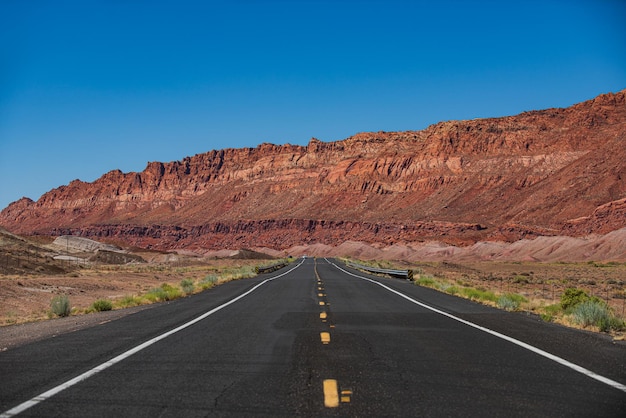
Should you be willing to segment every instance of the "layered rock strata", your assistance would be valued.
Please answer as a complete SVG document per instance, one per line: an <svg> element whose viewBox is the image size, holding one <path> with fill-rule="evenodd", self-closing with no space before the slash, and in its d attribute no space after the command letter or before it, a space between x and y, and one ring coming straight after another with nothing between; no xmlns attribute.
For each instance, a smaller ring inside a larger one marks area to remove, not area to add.
<svg viewBox="0 0 626 418"><path fill-rule="evenodd" d="M626 90L565 108L526 112L512 117L442 122L421 131L361 133L344 140L326 143L312 138L307 146L262 144L255 148L216 150L168 163L152 162L141 172L111 171L90 184L77 180L46 193L36 202L26 198L13 203L0 213L0 225L17 234L72 234L90 237L113 237L132 243L161 248L197 247L210 248L258 247L287 248L299 242L317 242L334 245L347 240L387 243L410 242L434 239L453 244L471 244L480 240L516 240L521 238L548 235L582 236L626 227Z"/></svg>

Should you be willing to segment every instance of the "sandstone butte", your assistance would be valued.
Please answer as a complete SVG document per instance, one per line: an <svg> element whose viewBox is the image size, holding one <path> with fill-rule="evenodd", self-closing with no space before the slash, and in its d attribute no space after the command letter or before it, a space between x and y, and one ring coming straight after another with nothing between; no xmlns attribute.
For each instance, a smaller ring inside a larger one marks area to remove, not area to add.
<svg viewBox="0 0 626 418"><path fill-rule="evenodd" d="M281 250L300 245L337 245L350 241L386 246L432 241L465 247L483 241L509 242L537 237L554 236L584 237L590 234L604 234L626 227L626 90L567 107L527 112L508 117L442 122L419 131L360 133L344 140L326 143L312 138L307 146L262 144L255 148L216 150L168 163L150 162L143 172L110 171L90 184L77 180L46 193L36 202L23 197L0 212L0 225L17 234L76 235L98 239L112 239L145 248L207 250L265 247Z"/></svg>

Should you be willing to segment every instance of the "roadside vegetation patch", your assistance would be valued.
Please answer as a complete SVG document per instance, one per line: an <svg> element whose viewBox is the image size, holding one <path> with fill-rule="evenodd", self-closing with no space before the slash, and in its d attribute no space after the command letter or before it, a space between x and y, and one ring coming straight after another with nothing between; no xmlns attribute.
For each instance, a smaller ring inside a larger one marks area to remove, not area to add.
<svg viewBox="0 0 626 418"><path fill-rule="evenodd" d="M521 304L529 301L526 298L520 295L516 294L504 294L497 298L496 304L499 308L504 309L508 311L515 311L519 309Z"/></svg>
<svg viewBox="0 0 626 418"><path fill-rule="evenodd" d="M451 295L457 295L472 300L494 306L498 300L498 296L492 291L482 288L476 288L469 286L465 283L463 281L451 282L447 279L426 274L419 274L414 278L413 283L417 285L432 288ZM518 295L515 300L521 300L524 298Z"/></svg>
<svg viewBox="0 0 626 418"><path fill-rule="evenodd" d="M191 294L193 293L195 289L195 285L193 280L194 279L188 278L182 280L180 284L182 289L185 294Z"/></svg>
<svg viewBox="0 0 626 418"><path fill-rule="evenodd" d="M66 317L70 315L71 311L71 304L68 296L63 294L64 295L58 295L54 297L51 302L51 313L59 317Z"/></svg>
<svg viewBox="0 0 626 418"><path fill-rule="evenodd" d="M97 300L91 305L90 310L91 311L99 312L104 311L109 311L113 309L113 303L108 299L100 299L98 300Z"/></svg>
<svg viewBox="0 0 626 418"><path fill-rule="evenodd" d="M167 283L165 283L160 286L162 287L154 288L144 295L144 297L151 302L171 301L182 297L182 291L178 288L171 285Z"/></svg>
<svg viewBox="0 0 626 418"><path fill-rule="evenodd" d="M52 309L52 299L55 295L66 294L71 301L71 307L67 315L76 315L96 312L94 301L109 299L114 310L137 306L197 293L231 280L255 277L254 267L267 260L190 258L178 257L175 262L151 262L138 264L112 265L95 263L87 266L80 265L72 266L72 271L60 271L55 274L20 274L0 275L0 326L41 320L59 316ZM179 290L165 289L161 288L164 283ZM153 253L146 253L145 258L149 260ZM66 314L59 308L55 307L62 315Z"/></svg>
<svg viewBox="0 0 626 418"><path fill-rule="evenodd" d="M443 262L416 262L408 267L421 272L415 278L415 283L447 293L470 298L479 302L511 311L522 311L535 314L546 322L554 322L567 326L592 330L609 332L615 340L626 340L626 327L624 323L626 316L626 262L555 262L551 263L482 261L478 262ZM493 293L496 297L495 303L490 301L491 297L487 294L480 295L481 290ZM581 307L576 307L587 301L592 302ZM608 315L600 315L606 310ZM578 313L574 318L575 309Z"/></svg>
<svg viewBox="0 0 626 418"><path fill-rule="evenodd" d="M120 308L125 308L143 305L146 301L142 297L134 295L126 295L121 299L117 301L116 301L115 305Z"/></svg>
<svg viewBox="0 0 626 418"><path fill-rule="evenodd" d="M218 281L218 276L214 274L209 274L204 277L200 283L200 288L203 290L209 289L217 285Z"/></svg>

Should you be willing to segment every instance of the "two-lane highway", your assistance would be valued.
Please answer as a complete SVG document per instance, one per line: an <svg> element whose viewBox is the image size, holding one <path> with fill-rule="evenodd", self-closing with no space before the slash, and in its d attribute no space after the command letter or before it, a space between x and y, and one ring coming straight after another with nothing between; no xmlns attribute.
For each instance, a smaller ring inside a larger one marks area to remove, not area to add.
<svg viewBox="0 0 626 418"><path fill-rule="evenodd" d="M620 416L626 411L625 370L626 348L595 335L539 322L522 315L503 312L425 289L397 279L370 278L333 260L308 258L267 276L228 283L200 294L151 308L106 324L0 352L0 413L28 416L446 416ZM525 347L500 337L500 333L531 345ZM542 352L554 354L555 359L545 357ZM582 366L583 371L567 366Z"/></svg>
<svg viewBox="0 0 626 418"><path fill-rule="evenodd" d="M363 273L319 261L316 268L322 280L331 343L318 350L314 345L302 346L305 351L301 356L311 368L314 363L324 370L321 377L330 376L351 392L350 402L338 405L345 415L364 416L621 416L626 410L626 387L617 388L598 381L530 350L553 349L566 358L580 351L581 344L586 356L570 358L600 368L608 375L624 383L626 354L625 346L618 347L597 336L547 324L424 289L400 280L374 279L384 287L366 280ZM496 334L509 332L519 339L528 336L536 345L524 348L477 328L486 324L500 329L486 329ZM602 355L601 367L591 358ZM556 346L552 338L555 334L561 340ZM414 303L423 303L432 309ZM472 326L459 321L468 321Z"/></svg>

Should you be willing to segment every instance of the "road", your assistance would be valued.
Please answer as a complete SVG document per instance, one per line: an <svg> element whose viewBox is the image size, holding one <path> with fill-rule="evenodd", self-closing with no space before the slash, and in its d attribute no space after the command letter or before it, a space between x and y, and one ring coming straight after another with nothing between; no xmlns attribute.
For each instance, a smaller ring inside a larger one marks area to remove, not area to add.
<svg viewBox="0 0 626 418"><path fill-rule="evenodd" d="M583 416L624 416L626 401L626 346L612 343L608 337L547 324L525 314L504 312L426 289L398 279L375 278L348 268L334 260L307 258L271 274L231 282L193 296L170 302L98 326L17 347L0 353L0 412L5 416L93 416L175 417L232 416Z"/></svg>

